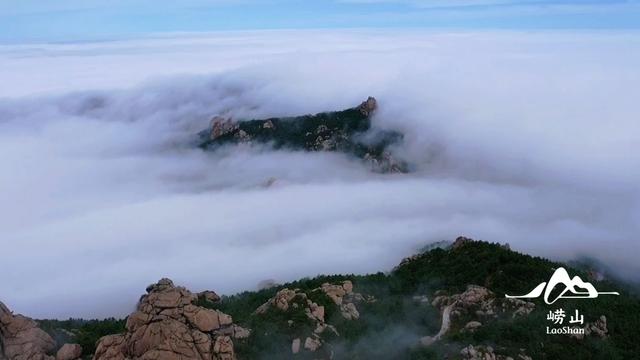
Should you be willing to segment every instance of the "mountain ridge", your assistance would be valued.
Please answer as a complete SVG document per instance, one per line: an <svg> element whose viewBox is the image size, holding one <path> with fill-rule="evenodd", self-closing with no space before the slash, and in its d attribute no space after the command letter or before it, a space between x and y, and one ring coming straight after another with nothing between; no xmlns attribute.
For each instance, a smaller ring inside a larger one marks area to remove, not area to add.
<svg viewBox="0 0 640 360"><path fill-rule="evenodd" d="M213 151L225 145L243 145L265 144L276 150L282 149L313 152L338 152L358 158L366 164L372 171L386 173L403 173L409 171L409 165L394 155L391 148L403 141L404 135L396 131L375 129L372 125L372 119L378 108L378 102L374 97L370 97L359 105L350 109L292 117L242 120L221 116L215 116L211 119L209 127L198 134L200 148L207 151Z"/></svg>
<svg viewBox="0 0 640 360"><path fill-rule="evenodd" d="M460 237L453 244L437 246L405 259L390 272L365 275L325 275L229 296L218 296L212 291L195 294L166 280L151 285L138 304L138 310L124 320L111 319L96 323L104 325L102 332L95 325L75 327L62 321L40 320L40 326L51 334L65 330L71 335L67 342L82 342L84 357L98 360L195 358L200 359L389 359L570 359L581 358L604 359L633 359L640 351L636 338L640 324L640 301L621 284L611 280L594 278L588 271L577 269L564 264L512 251L508 246ZM593 282L597 290L620 291L620 296L601 297L596 299L562 299L558 304L548 305L541 299L522 300L504 298L507 293L525 293L549 278L562 265L572 274ZM566 328L581 328L582 334L546 335L548 312L559 308L570 314L577 310L584 315L585 323ZM195 354L198 348L196 338L203 339L206 349L191 357L184 354ZM161 330L178 328L186 336L175 340L174 331Z"/></svg>

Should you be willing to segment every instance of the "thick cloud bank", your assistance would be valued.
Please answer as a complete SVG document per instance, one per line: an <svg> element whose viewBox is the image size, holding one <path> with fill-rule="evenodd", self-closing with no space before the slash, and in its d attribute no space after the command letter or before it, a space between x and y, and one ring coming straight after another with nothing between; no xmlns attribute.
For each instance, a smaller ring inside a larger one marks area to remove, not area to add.
<svg viewBox="0 0 640 360"><path fill-rule="evenodd" d="M640 123L638 117L640 38L637 34L514 33L326 32L231 33L80 44L0 46L0 176L0 296L12 309L37 317L125 315L146 285L165 275L196 290L211 289L224 293L253 289L263 279L287 280L324 273L362 273L388 269L423 245L461 235L511 244L512 248L561 260L590 255L616 268L621 275L637 279L638 234L640 229ZM375 126L404 131L407 143L397 151L414 164L417 171L407 175L373 175L357 161L338 154L317 154L237 147L206 154L193 146L193 134L206 127L211 116L222 113L240 118L291 115L347 108L370 95L377 96L380 106ZM263 185L276 177L274 186Z"/></svg>

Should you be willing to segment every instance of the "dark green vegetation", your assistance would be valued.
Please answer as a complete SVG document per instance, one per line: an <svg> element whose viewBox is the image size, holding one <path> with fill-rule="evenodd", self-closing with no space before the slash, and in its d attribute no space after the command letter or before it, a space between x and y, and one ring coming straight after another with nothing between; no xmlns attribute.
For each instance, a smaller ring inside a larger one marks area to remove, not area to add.
<svg viewBox="0 0 640 360"><path fill-rule="evenodd" d="M394 131L372 130L371 117L376 105L375 99L371 98L358 107L342 111L321 113L314 115L308 115L284 118L273 118L257 120L246 120L235 122L219 117L213 119L210 129L200 133L201 140L200 147L206 150L215 150L221 146L240 143L267 144L276 149L311 151L332 151L345 153L370 162L376 171L389 172L407 172L407 164L392 158L388 148L392 145L398 143L403 139L403 135ZM371 109L366 108L371 105Z"/></svg>
<svg viewBox="0 0 640 360"><path fill-rule="evenodd" d="M640 359L640 344L636 340L640 332L640 300L629 293L624 286L606 281L591 281L587 272L543 259L513 252L497 245L484 242L473 242L451 251L436 249L422 255L397 270L394 275L400 279L402 291L410 292L421 287L445 289L455 292L470 283L488 287L500 298L505 294L525 294L538 284L549 279L556 267L565 266L572 276L577 275L603 291L619 291L622 296L602 296L595 299L562 299L552 305L547 305L541 300L535 300L536 308L530 315L514 319L508 318L488 323L475 333L457 333L449 337L450 341L465 344L487 344L505 348L505 354L517 355L517 349L524 348L532 359ZM603 340L592 336L579 341L564 335L546 335L545 328L552 323L545 319L548 312L561 308L567 313L567 319L577 308L587 322L592 322L604 314L608 320L609 337Z"/></svg>
<svg viewBox="0 0 640 360"><path fill-rule="evenodd" d="M416 346L421 336L437 334L441 324L441 313L428 302L419 302L414 299L415 295L425 295L432 301L435 290L444 290L451 294L463 292L469 283L487 287L496 294L496 301L501 301L505 293L514 294L526 293L540 283L548 280L556 267L565 265L511 251L500 245L484 242L467 242L454 249L433 248L409 259L388 274L322 276L312 279L305 279L273 288L226 297L219 303L203 305L219 309L233 316L235 323L253 329L252 336L246 341L235 343L239 359L291 359L291 340L310 331L312 325L303 313L283 312L274 309L260 315L252 315L253 311L284 287L302 289L313 301L326 308L325 320L337 328L341 336L323 337L329 344L324 351L334 351L336 359L423 359L460 358L460 349L470 344L492 346L497 354L515 356L521 348L534 359L640 359L640 300L631 294L619 283L590 280L589 274L585 271L565 266L572 276L577 275L602 291L619 291L622 296L602 296L596 299L564 299L548 306L541 300L535 300L536 308L530 315L513 318L509 313L486 323L477 331L472 333L458 331L461 325L454 322L452 329L444 339L427 348ZM578 340L565 335L546 335L546 327L551 324L546 318L548 311L563 308L568 317L577 309L584 315L586 322L592 322L604 314L608 321L609 336L604 339L593 336ZM336 283L347 279L353 281L356 292L374 296L378 301L358 303L358 309L361 316L359 320L345 320L337 307L323 292L312 291L325 282ZM77 328L87 343L104 334L122 332L122 322L107 320L103 324L92 322L77 324L64 322L44 324L46 329L63 328ZM310 353L304 353L294 358L304 359ZM294 326L289 325L288 320L294 320Z"/></svg>
<svg viewBox="0 0 640 360"><path fill-rule="evenodd" d="M83 349L83 355L90 356L95 352L96 346L96 342L103 336L125 332L125 319L107 318L109 319L97 320L69 319L67 320L38 320L40 327L51 335L58 344L71 343L76 343L81 345Z"/></svg>

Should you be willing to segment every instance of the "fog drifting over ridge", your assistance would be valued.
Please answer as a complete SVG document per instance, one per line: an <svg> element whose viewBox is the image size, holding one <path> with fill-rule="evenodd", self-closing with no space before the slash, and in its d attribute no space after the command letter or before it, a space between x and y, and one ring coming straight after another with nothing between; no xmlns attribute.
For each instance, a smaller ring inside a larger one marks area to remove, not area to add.
<svg viewBox="0 0 640 360"><path fill-rule="evenodd" d="M281 282L322 273L364 273L389 269L423 245L461 235L497 242L509 242L515 250L560 259L589 255L616 267L620 274L637 280L640 220L640 124L638 120L640 37L637 33L441 33L409 31L269 31L170 36L99 43L0 46L0 164L0 246L2 250L0 299L14 310L35 317L95 317L127 314L146 285L164 276L195 290L211 289L223 293L254 289L261 280L271 278ZM408 175L374 175L355 160L342 155L277 151L261 148L232 148L207 154L194 147L192 135L206 127L211 116L222 113L241 118L296 115L352 107L370 95L376 96L380 106L374 126L404 131L407 143L397 151L417 168ZM272 188L262 186L271 177L279 179Z"/></svg>

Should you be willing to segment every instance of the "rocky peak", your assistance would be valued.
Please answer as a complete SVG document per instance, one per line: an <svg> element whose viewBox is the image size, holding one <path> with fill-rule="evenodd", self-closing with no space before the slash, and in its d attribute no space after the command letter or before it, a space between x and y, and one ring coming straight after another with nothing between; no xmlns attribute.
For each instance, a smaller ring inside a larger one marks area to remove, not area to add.
<svg viewBox="0 0 640 360"><path fill-rule="evenodd" d="M466 244L474 241L473 239L462 236L459 236L454 242L451 247L454 250L459 248L465 245Z"/></svg>
<svg viewBox="0 0 640 360"><path fill-rule="evenodd" d="M98 343L94 360L152 359L177 359L226 360L235 359L233 339L247 338L250 332L234 324L231 317L217 310L212 310L194 304L199 297L183 287L177 286L170 279L163 279L147 287L147 293L141 297L136 310L128 317L126 325L127 333L103 337ZM204 295L212 298L212 292Z"/></svg>
<svg viewBox="0 0 640 360"><path fill-rule="evenodd" d="M210 124L210 134L209 139L213 140L227 134L237 130L238 126L231 118L227 118L220 116L216 116L211 119Z"/></svg>
<svg viewBox="0 0 640 360"><path fill-rule="evenodd" d="M394 157L390 150L390 146L401 141L404 136L398 132L381 130L371 131L371 118L378 106L376 98L370 97L358 106L346 110L283 118L257 119L236 121L229 117L215 116L211 119L209 128L200 133L201 142L200 147L207 150L214 150L224 145L233 144L267 144L275 149L285 148L290 150L342 152L360 158L376 172L407 172L407 165L403 161Z"/></svg>
<svg viewBox="0 0 640 360"><path fill-rule="evenodd" d="M377 100L373 97L368 97L368 99L363 102L358 106L358 110L364 115L366 116L370 116L377 108Z"/></svg>

